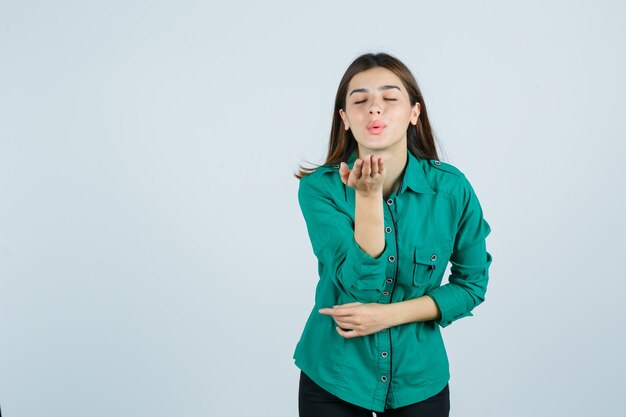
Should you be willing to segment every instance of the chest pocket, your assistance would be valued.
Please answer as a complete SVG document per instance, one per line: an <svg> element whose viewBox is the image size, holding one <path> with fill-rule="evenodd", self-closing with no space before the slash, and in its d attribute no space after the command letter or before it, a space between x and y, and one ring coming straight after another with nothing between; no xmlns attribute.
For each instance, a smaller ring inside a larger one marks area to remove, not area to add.
<svg viewBox="0 0 626 417"><path fill-rule="evenodd" d="M452 243L450 238L443 238L419 246L415 248L414 255L413 284L417 286L423 285L431 281L442 279L444 273L452 251Z"/></svg>

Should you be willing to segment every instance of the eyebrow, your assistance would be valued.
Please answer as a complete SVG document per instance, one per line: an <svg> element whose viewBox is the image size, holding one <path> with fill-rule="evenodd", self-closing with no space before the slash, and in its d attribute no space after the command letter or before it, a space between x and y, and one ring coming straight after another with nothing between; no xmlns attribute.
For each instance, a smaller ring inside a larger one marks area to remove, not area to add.
<svg viewBox="0 0 626 417"><path fill-rule="evenodd" d="M378 90L383 90L396 89L400 91L402 90L397 86L395 85L384 85L380 87L379 86ZM356 88L358 89L354 89L349 95L350 96L354 93L364 92L368 92L369 90L365 88Z"/></svg>

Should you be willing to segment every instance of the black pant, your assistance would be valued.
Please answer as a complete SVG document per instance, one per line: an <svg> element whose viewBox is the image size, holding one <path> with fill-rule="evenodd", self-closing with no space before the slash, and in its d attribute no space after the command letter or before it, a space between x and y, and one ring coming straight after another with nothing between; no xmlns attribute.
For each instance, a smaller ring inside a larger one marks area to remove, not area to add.
<svg viewBox="0 0 626 417"><path fill-rule="evenodd" d="M301 370L299 386L299 417L370 417L374 416L403 417L448 417L450 408L449 395L449 388L447 384L442 391L434 396L417 403L394 409L389 409L384 412L376 412L375 414L370 410L355 405L340 399L319 386Z"/></svg>

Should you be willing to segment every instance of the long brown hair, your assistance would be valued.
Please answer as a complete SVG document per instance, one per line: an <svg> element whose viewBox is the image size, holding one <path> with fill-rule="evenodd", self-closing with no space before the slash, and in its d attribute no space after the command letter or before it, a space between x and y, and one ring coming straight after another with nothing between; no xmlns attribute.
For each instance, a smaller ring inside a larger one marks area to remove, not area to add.
<svg viewBox="0 0 626 417"><path fill-rule="evenodd" d="M346 161L357 148L357 143L351 130L346 131L343 127L343 122L339 114L339 109L345 109L347 92L349 83L354 76L364 71L378 67L386 68L400 78L408 92L411 106L415 106L415 103L420 103L420 114L416 125L409 124L407 131L407 146L410 152L418 158L427 159L439 159L435 144L435 140L428 117L423 97L416 80L409 69L400 60L386 53L368 53L360 56L351 63L344 74L339 84L336 95L327 157L323 165L336 164L342 161ZM294 175L299 179L315 171L316 168L307 168L301 166L299 172Z"/></svg>

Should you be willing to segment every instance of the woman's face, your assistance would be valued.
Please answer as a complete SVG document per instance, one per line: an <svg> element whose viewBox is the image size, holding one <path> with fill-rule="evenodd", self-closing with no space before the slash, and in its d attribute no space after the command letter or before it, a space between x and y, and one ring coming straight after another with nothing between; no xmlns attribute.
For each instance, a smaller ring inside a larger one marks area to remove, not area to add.
<svg viewBox="0 0 626 417"><path fill-rule="evenodd" d="M360 155L371 154L378 154L389 151L406 152L407 142L406 132L409 124L417 124L420 108L419 103L411 106L408 93L399 77L386 68L377 67L360 73L353 77L349 83L346 98L346 108L339 111L346 130L351 130L358 144Z"/></svg>

